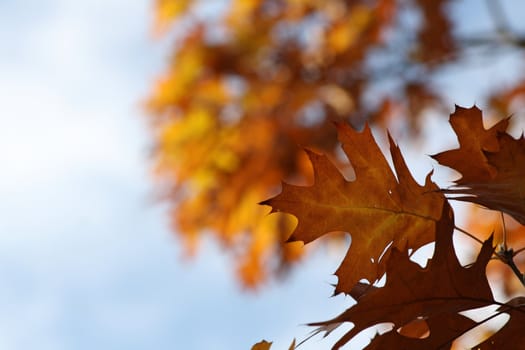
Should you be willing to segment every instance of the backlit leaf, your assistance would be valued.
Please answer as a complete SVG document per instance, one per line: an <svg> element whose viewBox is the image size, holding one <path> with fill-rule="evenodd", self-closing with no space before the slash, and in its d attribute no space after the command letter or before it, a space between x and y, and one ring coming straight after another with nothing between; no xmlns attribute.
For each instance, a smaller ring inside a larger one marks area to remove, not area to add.
<svg viewBox="0 0 525 350"><path fill-rule="evenodd" d="M308 243L328 233L338 231L348 232L352 237L352 243L343 261L337 271L338 281L336 292L350 292L353 286L362 278L372 282L376 281L384 272L389 253L393 248L402 249L408 248L416 249L434 240L435 223L439 220L444 202L444 198L427 175L425 186L418 185L408 170L398 147L390 140L390 150L393 160L395 172L391 169L376 143L368 126L361 132L357 132L345 124L338 124L339 138L355 172L356 181L347 181L336 167L324 156L309 151L314 170L314 185L306 187L283 184L282 193L263 203L272 206L274 212L280 211L294 215L298 220L298 224L289 241L299 240Z"/></svg>
<svg viewBox="0 0 525 350"><path fill-rule="evenodd" d="M405 346L409 349L433 349L436 344L443 346L450 343L458 336L469 330L475 324L457 315L458 312L491 305L494 301L485 273L486 266L493 252L492 237L485 242L474 264L468 268L462 267L456 256L452 242L452 235L454 228L452 212L449 205L445 205L440 219L436 224L436 243L434 255L425 268L410 260L406 250L393 249L387 266L385 287L371 289L358 299L358 303L337 317L329 321L316 323L314 325L333 330L333 325L339 325L345 322L352 322L355 326L334 345L333 349L338 349L366 328L382 323L393 323L393 330L377 337L370 345L370 349L388 349L388 341ZM396 330L417 320L425 320L428 324L430 336L420 339L397 335Z"/></svg>
<svg viewBox="0 0 525 350"><path fill-rule="evenodd" d="M480 204L490 209L497 210L507 213L521 223L525 225L525 140L523 136L515 139L504 131L508 124L508 119L503 120L487 130L483 128L481 111L475 107L469 109L457 108L456 112L451 115L451 122L458 137L460 149L443 152L433 157L442 164L448 166L462 173L461 179L457 180L455 186L442 192L457 195L454 199Z"/></svg>

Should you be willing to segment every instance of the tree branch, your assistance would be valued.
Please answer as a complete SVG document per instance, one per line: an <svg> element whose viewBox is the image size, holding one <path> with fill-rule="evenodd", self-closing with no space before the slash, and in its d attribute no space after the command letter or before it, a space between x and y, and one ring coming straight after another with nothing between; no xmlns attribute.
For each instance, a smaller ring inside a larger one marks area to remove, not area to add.
<svg viewBox="0 0 525 350"><path fill-rule="evenodd" d="M499 251L496 252L496 254L501 261L510 267L523 286L525 286L525 277L521 272L515 263L513 257L514 259L514 253L512 248L508 249L504 249L502 246Z"/></svg>

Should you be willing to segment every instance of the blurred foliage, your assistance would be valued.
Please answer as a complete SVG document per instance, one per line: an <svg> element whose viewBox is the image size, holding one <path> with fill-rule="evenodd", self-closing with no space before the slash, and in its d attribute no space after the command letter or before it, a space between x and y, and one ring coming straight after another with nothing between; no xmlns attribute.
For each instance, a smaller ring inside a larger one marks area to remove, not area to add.
<svg viewBox="0 0 525 350"><path fill-rule="evenodd" d="M312 170L302 149L307 147L330 155L335 162L338 158L336 131L333 122L346 120L358 129L366 122L387 127L394 124L403 126L407 134L416 138L422 125L422 114L430 109L449 108L431 80L443 67L462 64L461 58L466 49L476 46L505 45L521 49L522 41L512 34L500 17L494 16L495 27L494 34L466 38L456 35L451 9L452 0L241 0L221 1L155 0L155 30L159 34L177 31L177 36L170 61L151 92L147 105L156 142L155 153L158 177L166 184L166 196L171 203L174 229L184 242L189 253L194 252L203 234L210 234L217 238L233 255L239 277L246 287L256 287L270 275L286 269L303 254L302 244L297 242L284 244L296 222L290 215L266 215L270 209L256 204L278 192L281 179L297 184L311 183ZM507 113L515 103L522 101L525 91L525 81L488 98L499 112Z"/></svg>

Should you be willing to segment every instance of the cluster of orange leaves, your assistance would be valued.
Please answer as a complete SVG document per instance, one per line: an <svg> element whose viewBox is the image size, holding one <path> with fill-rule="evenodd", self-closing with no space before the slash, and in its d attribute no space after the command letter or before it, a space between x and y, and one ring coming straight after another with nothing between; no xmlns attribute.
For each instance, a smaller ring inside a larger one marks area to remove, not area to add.
<svg viewBox="0 0 525 350"><path fill-rule="evenodd" d="M417 132L419 114L443 102L426 79L437 67L454 61L461 49L446 10L452 1L400 0L231 0L219 20L198 19L194 7L207 1L185 0L156 0L156 30L164 33L177 21L184 22L182 39L177 44L166 71L158 81L147 103L157 143L155 152L159 177L168 181L167 197L173 204L173 223L191 253L195 250L204 232L210 233L233 252L239 276L246 286L255 287L271 272L283 270L303 254L302 242L309 242L332 230L352 233L352 245L337 272L336 292L349 293L360 302L359 310L375 303L393 289L402 297L408 297L391 279L382 290L358 283L362 278L372 282L384 274L401 277L396 265L405 266L407 276L426 285L428 290L414 289L424 297L440 288L426 281L434 277L445 281L444 293L470 294L464 283L444 276L443 264L468 281L475 278L482 304L494 303L480 275L489 258L498 261L488 264L489 277L501 279L509 296L524 288L513 272L485 243L474 265L468 269L458 264L449 239L452 219L445 194L495 210L473 208L468 229L484 243L492 230L499 248L515 247L515 255L525 243L523 208L523 142L506 135L507 119L485 131L479 110L459 109L451 120L461 148L435 156L439 162L460 172L463 176L451 189L439 190L429 177L423 187L418 185L411 176L396 145L390 140L395 173L390 169L367 129L357 133L346 122L360 129L366 122L386 126L398 121ZM388 343L411 348L430 348L445 338L451 339L474 324L456 312L475 306L460 302L449 307L430 303L405 311L382 305L388 312L356 319L356 309L320 325L326 330L348 320L359 324L338 343L342 344L367 325L392 321L395 330L377 338L370 345L371 350ZM489 97L490 105L503 116L523 104L525 80ZM511 348L503 338L516 331L522 311L520 298L501 305L501 311L511 315L511 321L492 340L502 348ZM409 262L406 253L434 240L439 250L424 270ZM283 194L266 203L297 216L267 215L268 209L256 203L277 193L281 179L297 184L308 183L314 175L313 188L284 185ZM346 165L337 158L334 122L338 123L338 134L355 173L355 181L347 182L337 171ZM387 78L396 80L396 90L378 95L375 83ZM374 68L369 59L378 53L383 58L394 58L394 66ZM402 16L418 13L419 26L404 32ZM518 269L525 270L525 253L512 256ZM412 326L430 333L429 337L414 340ZM506 214L506 242L502 230L500 211ZM308 153L315 172L302 150L303 145L315 150ZM327 207L318 202L327 196L332 200ZM278 200L285 195L298 203ZM409 40L394 47L400 37ZM406 74L414 65L418 74ZM337 205L338 201L362 211ZM370 102L370 91L374 91L374 101ZM366 162L376 158L374 167ZM491 348L485 341L480 348ZM449 330L438 325L449 324ZM316 154L321 151L330 158Z"/></svg>
<svg viewBox="0 0 525 350"><path fill-rule="evenodd" d="M175 228L190 252L194 251L204 232L212 234L233 252L239 276L246 286L255 287L271 272L281 271L302 255L302 244L283 244L293 228L294 221L285 216L267 219L267 210L255 204L277 192L281 179L305 184L311 177L311 169L301 148L305 146L334 155L337 142L332 122L345 120L360 128L366 121L378 124L388 124L394 120L403 120L412 131L418 128L418 116L440 99L420 75L404 74L402 70L416 64L419 70L432 71L442 57L452 57L456 49L449 20L444 12L450 0L400 2L396 0L358 1L334 0L232 0L219 17L199 19L194 13L196 6L207 6L205 2L185 0L156 0L156 30L168 31L172 23L183 22L182 33L166 72L158 81L148 103L157 146L155 151L159 176L168 182L167 196L173 204L173 221ZM393 79L398 86L396 90L375 95L375 103L370 103L368 95L382 79ZM408 13L419 14L421 22L418 28L405 29L402 17ZM385 67L369 66L369 58L374 55L392 58ZM395 45L393 35L404 38L410 45ZM400 63L398 57L404 57L408 62Z"/></svg>
<svg viewBox="0 0 525 350"><path fill-rule="evenodd" d="M523 230L525 223L525 137L516 139L507 133L508 118L487 129L483 128L482 112L475 107L469 109L458 107L449 119L461 147L432 156L441 164L454 169L462 175L451 188L439 189L428 174L424 185L420 185L413 179L396 144L389 138L394 170L388 164L367 126L360 133L344 122L337 125L339 140L355 172L355 179L348 182L327 157L309 152L314 171L314 183L310 186L283 184L282 193L262 203L271 206L273 211L289 213L297 218L298 223L289 240L309 243L331 232L342 231L352 235L352 244L336 272L338 279L334 292L349 294L357 303L331 320L311 324L327 335L342 324L350 321L354 326L334 344L332 349L339 349L365 329L384 323L392 324L392 329L373 338L365 349L451 349L457 338L504 312L511 317L500 330L478 342L474 349L520 349L525 341L521 328L525 321L525 296L517 296L506 302L495 301L487 276L487 264L492 260L503 262L521 285L525 285L523 274L515 269L514 260L519 251L513 251L509 241L494 242L493 234L486 232L477 257L469 266L462 266L456 255L453 238L456 229L453 210L449 203L451 199L474 203L488 209L510 215ZM423 268L411 259L411 254L429 242L435 242L434 253ZM461 312L494 305L500 306L493 314L479 322L467 317ZM384 286L375 285L384 274L387 280Z"/></svg>

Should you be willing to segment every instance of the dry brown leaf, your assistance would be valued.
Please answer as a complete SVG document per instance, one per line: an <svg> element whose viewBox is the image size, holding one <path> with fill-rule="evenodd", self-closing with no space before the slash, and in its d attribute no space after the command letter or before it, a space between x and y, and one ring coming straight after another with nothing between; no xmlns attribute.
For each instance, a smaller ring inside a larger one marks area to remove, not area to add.
<svg viewBox="0 0 525 350"><path fill-rule="evenodd" d="M284 183L281 194L262 203L272 206L274 212L284 212L297 216L298 224L289 240L294 241L299 240L308 243L328 233L338 231L348 232L352 237L352 243L342 263L336 272L338 279L335 293L344 292L349 293L359 280L366 279L372 283L382 276L391 249L418 248L434 240L435 223L439 220L444 202L444 197L440 194L436 185L431 182L429 173L424 186L420 186L412 177L397 146L390 140L390 149L396 173L393 172L375 141L368 126L362 132L358 132L346 124L338 124L339 138L355 172L356 180L348 182L336 167L324 156L309 151L314 170L314 184L309 187L296 186Z"/></svg>
<svg viewBox="0 0 525 350"><path fill-rule="evenodd" d="M523 326L525 323L525 297L516 297L500 307L497 312L509 314L510 318L504 326L497 332L480 344L474 347L473 349L480 350L494 350L499 349L518 350L523 348L524 340Z"/></svg>
<svg viewBox="0 0 525 350"><path fill-rule="evenodd" d="M337 317L329 321L312 324L318 326L332 330L334 325L339 325L345 322L352 322L355 326L334 345L333 349L338 349L366 328L382 323L393 323L393 330L377 337L371 349L387 349L387 342L381 338L393 341L410 349L433 349L432 344L451 344L456 337L466 332L475 324L456 315L459 312L491 305L494 301L485 273L486 266L493 253L492 238L485 242L474 264L468 268L462 267L457 258L452 241L454 225L451 207L446 205L436 228L436 243L434 255L425 268L410 260L406 250L393 249L387 266L385 287L371 289L358 299L358 303ZM421 339L389 334L420 319L427 321L430 333L428 337Z"/></svg>
<svg viewBox="0 0 525 350"><path fill-rule="evenodd" d="M460 145L459 149L443 152L433 156L439 162L460 172L462 176L452 188L442 191L445 193L459 195L453 199L480 204L490 209L497 210L507 213L521 223L525 225L525 139L522 137L515 139L505 132L508 124L508 119L503 120L487 130L483 127L481 111L475 107L468 109L457 107L455 112L450 116L450 121L458 137Z"/></svg>

